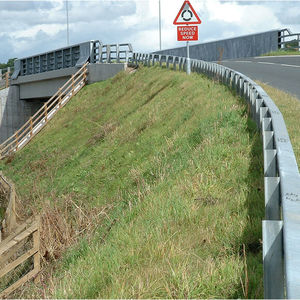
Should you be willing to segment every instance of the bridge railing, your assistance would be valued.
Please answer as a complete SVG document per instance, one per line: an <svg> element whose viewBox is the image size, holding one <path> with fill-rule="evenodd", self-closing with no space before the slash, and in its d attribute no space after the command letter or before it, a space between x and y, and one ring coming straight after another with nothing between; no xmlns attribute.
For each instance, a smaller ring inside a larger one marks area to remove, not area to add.
<svg viewBox="0 0 300 300"><path fill-rule="evenodd" d="M191 68L193 72L200 73L219 81L235 91L246 100L250 108L251 114L262 135L263 143L264 164L265 218L262 223L263 235L264 290L265 298L300 298L300 177L297 163L282 114L272 100L263 89L248 77L231 69L218 64L199 60L191 60ZM131 63L136 66L141 63L147 66L157 65L176 70L186 70L186 58L167 55L134 53Z"/></svg>
<svg viewBox="0 0 300 300"><path fill-rule="evenodd" d="M117 63L124 62L128 62L131 57L132 59L133 51L131 44L109 44L107 45L102 45L102 48L99 54L99 62L102 63L111 63L115 62Z"/></svg>
<svg viewBox="0 0 300 300"><path fill-rule="evenodd" d="M288 29L284 29L280 31L279 32L279 37L278 41L279 49L286 50L296 50L300 51L300 33L293 33Z"/></svg>
<svg viewBox="0 0 300 300"><path fill-rule="evenodd" d="M8 155L12 154L26 145L52 118L56 113L59 110L84 86L87 80L87 75L88 69L87 67L88 63L85 63L78 71L77 73L73 75L39 110L13 135L0 145L0 159L1 159Z"/></svg>
<svg viewBox="0 0 300 300"><path fill-rule="evenodd" d="M100 63L127 62L132 56L133 51L131 44L112 44L104 45L98 40L94 40L58 49L48 52L28 57L15 60L14 68L15 70L11 79L15 79L19 76L23 76L36 74L51 71L72 67L77 67L79 68L87 62L94 63Z"/></svg>

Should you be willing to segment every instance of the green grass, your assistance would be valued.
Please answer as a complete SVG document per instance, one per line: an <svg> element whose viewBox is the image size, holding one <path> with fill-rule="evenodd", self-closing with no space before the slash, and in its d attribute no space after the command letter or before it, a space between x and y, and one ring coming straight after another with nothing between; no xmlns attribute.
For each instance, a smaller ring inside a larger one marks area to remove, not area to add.
<svg viewBox="0 0 300 300"><path fill-rule="evenodd" d="M292 55L300 55L300 51L292 50L279 50L277 51L270 52L268 53L260 55L262 56L275 56Z"/></svg>
<svg viewBox="0 0 300 300"><path fill-rule="evenodd" d="M112 79L85 87L29 145L12 157L0 164L0 168L15 184L21 201L19 213L26 215L39 212L43 217L42 239L45 267L39 286L29 285L22 291L22 297L93 298L261 298L263 294L262 279L261 222L264 216L262 154L261 140L252 121L248 119L246 104L225 87L196 74L189 76L181 72L175 72L156 67L148 69L141 68L133 74L120 73Z"/></svg>
<svg viewBox="0 0 300 300"><path fill-rule="evenodd" d="M300 99L292 95L277 89L266 84L261 82L258 82L265 90L278 107L282 114L289 134L295 155L297 160L298 166L300 165L300 140L299 129L300 107Z"/></svg>

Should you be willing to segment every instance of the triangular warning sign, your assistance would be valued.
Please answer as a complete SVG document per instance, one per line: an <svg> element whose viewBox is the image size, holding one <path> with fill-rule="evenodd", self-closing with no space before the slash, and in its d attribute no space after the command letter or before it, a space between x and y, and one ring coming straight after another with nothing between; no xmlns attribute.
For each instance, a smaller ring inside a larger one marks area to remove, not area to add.
<svg viewBox="0 0 300 300"><path fill-rule="evenodd" d="M191 24L201 24L201 21L191 4L188 0L185 0L180 10L173 23L174 25Z"/></svg>

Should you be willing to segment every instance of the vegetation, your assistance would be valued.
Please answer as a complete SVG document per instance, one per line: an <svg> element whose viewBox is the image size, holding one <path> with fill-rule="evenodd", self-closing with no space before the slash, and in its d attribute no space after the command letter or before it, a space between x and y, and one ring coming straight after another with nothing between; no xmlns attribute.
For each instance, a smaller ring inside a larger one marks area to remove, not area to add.
<svg viewBox="0 0 300 300"><path fill-rule="evenodd" d="M22 216L38 213L42 214L42 254L45 266L40 285L27 285L16 297L99 298L261 298L263 294L262 280L261 221L264 215L262 155L262 144L254 124L248 117L246 104L224 86L196 74L187 77L185 73L153 67L149 69L141 68L133 74L121 73L112 79L85 87L29 145L15 155L0 163L0 169L15 182L20 201L18 213Z"/></svg>
<svg viewBox="0 0 300 300"><path fill-rule="evenodd" d="M8 60L7 63L0 63L0 69L6 69L8 67L14 67L14 60L17 58L12 58Z"/></svg>
<svg viewBox="0 0 300 300"><path fill-rule="evenodd" d="M274 56L291 55L300 55L299 47L299 43L296 39L285 43L285 47L284 49L280 49L276 51L274 51L261 55L262 56Z"/></svg>
<svg viewBox="0 0 300 300"><path fill-rule="evenodd" d="M283 56L292 55L300 55L300 52L295 50L291 51L282 50L278 50L278 51L271 52L261 55L262 56L281 56L285 55Z"/></svg>
<svg viewBox="0 0 300 300"><path fill-rule="evenodd" d="M287 128L291 141L295 155L297 160L298 166L300 165L300 143L299 128L300 106L300 100L297 98L289 94L263 83L257 82L262 86L278 107L282 114L284 118Z"/></svg>

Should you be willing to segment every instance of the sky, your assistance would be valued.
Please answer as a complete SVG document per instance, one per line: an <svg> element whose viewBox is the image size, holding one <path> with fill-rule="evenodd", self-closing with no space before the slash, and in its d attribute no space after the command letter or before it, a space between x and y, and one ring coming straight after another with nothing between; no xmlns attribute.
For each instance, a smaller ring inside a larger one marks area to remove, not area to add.
<svg viewBox="0 0 300 300"><path fill-rule="evenodd" d="M123 43L131 43L134 51L147 52L159 50L159 0L96 0L92 1L80 0L68 0L69 30L70 45L90 40L101 40L104 44ZM5 62L12 57L21 58L67 46L67 19L66 0L36 1L8 1L0 0L0 62ZM272 1L268 0L260 1L202 0L189 0L203 23L199 25L199 43L244 35L276 29L290 28L294 33L300 32L300 0L294 1ZM162 38L162 49L184 46L184 42L177 42L177 32L173 22L184 0L161 0Z"/></svg>

